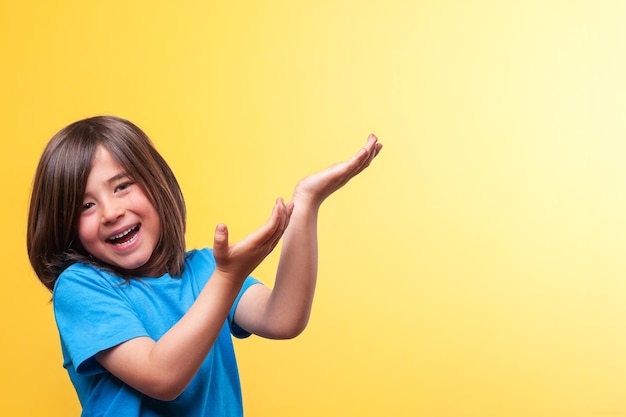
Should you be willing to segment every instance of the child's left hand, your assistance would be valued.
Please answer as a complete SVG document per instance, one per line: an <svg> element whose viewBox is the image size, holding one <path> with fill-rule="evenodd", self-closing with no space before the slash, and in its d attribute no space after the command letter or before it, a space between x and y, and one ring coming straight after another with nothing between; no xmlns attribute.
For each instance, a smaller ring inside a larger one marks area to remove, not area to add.
<svg viewBox="0 0 626 417"><path fill-rule="evenodd" d="M359 150L359 152L350 159L344 162L333 165L325 170L309 176L301 180L297 185L294 192L294 201L303 199L307 200L314 205L318 206L330 195L342 187L351 179L365 169L379 153L382 149L382 145L374 134L370 134L364 147Z"/></svg>
<svg viewBox="0 0 626 417"><path fill-rule="evenodd" d="M281 339L294 337L301 333L308 323L316 284L318 259L317 238L317 216L320 205L329 196L366 168L378 154L382 147L375 135L370 135L365 146L347 161L336 164L322 171L304 178L296 185L293 196L293 203L283 207L279 206L284 212L281 224L285 225L282 247L274 288L258 285L250 287L243 295L236 309L235 320L240 326L250 332L264 337Z"/></svg>

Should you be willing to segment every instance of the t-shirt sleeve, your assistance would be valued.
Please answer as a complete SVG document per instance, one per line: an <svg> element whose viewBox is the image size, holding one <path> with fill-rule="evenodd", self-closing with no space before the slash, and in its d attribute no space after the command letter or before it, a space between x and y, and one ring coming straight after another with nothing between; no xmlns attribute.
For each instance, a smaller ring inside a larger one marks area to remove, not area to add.
<svg viewBox="0 0 626 417"><path fill-rule="evenodd" d="M94 357L98 353L131 339L149 335L132 308L120 293L120 285L112 282L92 268L80 266L74 266L63 272L58 279L53 294L53 302L55 318L62 342L77 372L87 374L94 374L104 371Z"/></svg>
<svg viewBox="0 0 626 417"><path fill-rule="evenodd" d="M252 286L258 284L264 284L260 281L250 276L244 281L241 289L232 306L229 313L228 322L232 336L239 338L248 338L251 334L239 326L234 319L235 312L239 302L244 293ZM195 256L200 256L206 264L202 267L206 269L206 276L210 276L213 272L216 266L216 263L212 249L206 248L205 249L197 250L192 254Z"/></svg>
<svg viewBox="0 0 626 417"><path fill-rule="evenodd" d="M237 324L234 320L234 315L239 302L245 291L253 285L258 284L262 284L260 281L252 277L248 277L244 282L242 288L234 302L229 315L228 319L232 335L240 339L249 337L251 334L239 326Z"/></svg>

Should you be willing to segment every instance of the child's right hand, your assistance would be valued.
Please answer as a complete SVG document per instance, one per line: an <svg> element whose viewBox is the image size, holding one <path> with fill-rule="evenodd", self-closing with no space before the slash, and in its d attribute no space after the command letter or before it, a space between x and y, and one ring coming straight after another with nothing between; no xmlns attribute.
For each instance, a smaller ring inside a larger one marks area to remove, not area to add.
<svg viewBox="0 0 626 417"><path fill-rule="evenodd" d="M216 262L216 270L241 284L253 271L272 251L276 247L289 223L290 217L293 211L293 203L286 204L282 199L278 199L275 205L270 218L265 225L248 235L240 242L229 244L227 227L223 224L217 225L215 233L213 251Z"/></svg>
<svg viewBox="0 0 626 417"><path fill-rule="evenodd" d="M231 307L235 297L244 281L277 244L288 225L293 208L293 203L287 204L281 199L276 202L271 216L266 224L237 243L228 244L228 231L225 225L218 225L215 233L213 253L217 264L215 271L222 279L210 279L194 303L181 319L157 341L146 336L136 337L98 353L96 358L103 367L129 385L149 396L166 401L171 401L180 395L195 375L215 342Z"/></svg>

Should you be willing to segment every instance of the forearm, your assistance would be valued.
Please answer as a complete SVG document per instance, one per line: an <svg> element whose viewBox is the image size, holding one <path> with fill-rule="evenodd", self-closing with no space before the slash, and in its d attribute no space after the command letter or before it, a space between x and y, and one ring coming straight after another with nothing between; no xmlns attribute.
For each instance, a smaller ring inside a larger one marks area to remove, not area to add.
<svg viewBox="0 0 626 417"><path fill-rule="evenodd" d="M230 244L228 240L228 231L225 225L218 225L215 232L213 252L217 267L192 306L178 322L156 342L148 337L135 338L98 354L96 358L107 370L129 385L152 397L165 400L176 398L186 387L196 374L215 342L245 279L274 248L282 236L289 221L292 206L287 207L280 198L275 205L270 218L267 223L238 243Z"/></svg>
<svg viewBox="0 0 626 417"><path fill-rule="evenodd" d="M170 329L155 345L151 352L150 360L164 371L163 376L170 385L181 392L194 377L214 344L225 322L234 301L241 288L241 284L234 284L227 278L218 273L214 273L201 292L194 304L175 326Z"/></svg>
<svg viewBox="0 0 626 417"><path fill-rule="evenodd" d="M317 220L319 208L323 201L368 166L382 148L374 135L370 135L365 146L346 162L336 164L322 171L304 178L297 184L294 193L291 218L283 236L283 244L275 284L273 290L260 286L247 290L238 305L235 315L235 319L239 325L251 332L263 337L274 338L289 338L297 336L306 327L310 314L316 284L318 263Z"/></svg>
<svg viewBox="0 0 626 417"><path fill-rule="evenodd" d="M145 337L131 340L102 353L97 358L105 368L128 384L142 392L157 399L168 400L176 398L187 386L195 376L218 336L241 286L233 283L218 273L214 273L188 312L167 332L157 342Z"/></svg>
<svg viewBox="0 0 626 417"><path fill-rule="evenodd" d="M288 338L295 337L303 331L309 320L316 285L318 265L318 252L317 219L320 206L294 199L294 210L289 224L285 232L274 287L267 303L266 314L266 322L270 324L276 338Z"/></svg>

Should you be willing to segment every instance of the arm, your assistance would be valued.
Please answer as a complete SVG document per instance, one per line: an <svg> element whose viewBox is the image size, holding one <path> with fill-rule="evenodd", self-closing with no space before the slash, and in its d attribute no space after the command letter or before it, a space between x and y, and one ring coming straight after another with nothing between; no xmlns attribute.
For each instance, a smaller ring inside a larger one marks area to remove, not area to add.
<svg viewBox="0 0 626 417"><path fill-rule="evenodd" d="M216 269L190 309L163 337L156 341L148 337L135 338L100 353L96 357L103 367L129 385L149 396L163 400L171 400L177 397L186 387L195 375L212 347L228 315L230 309L245 279L274 248L287 227L293 206L278 200L271 217L265 225L236 244L228 244L228 231L224 225L218 226L215 233L215 239L213 252L216 260Z"/></svg>
<svg viewBox="0 0 626 417"><path fill-rule="evenodd" d="M316 284L318 258L317 235L317 223L319 208L325 199L366 168L378 154L382 147L374 135L370 135L365 146L348 161L334 165L323 171L305 178L298 183L294 191L293 200L294 207L288 227L285 231L275 284L273 290L263 286L253 286L244 293L235 312L235 321L248 331L264 337L277 339L292 338L301 333L308 323Z"/></svg>

